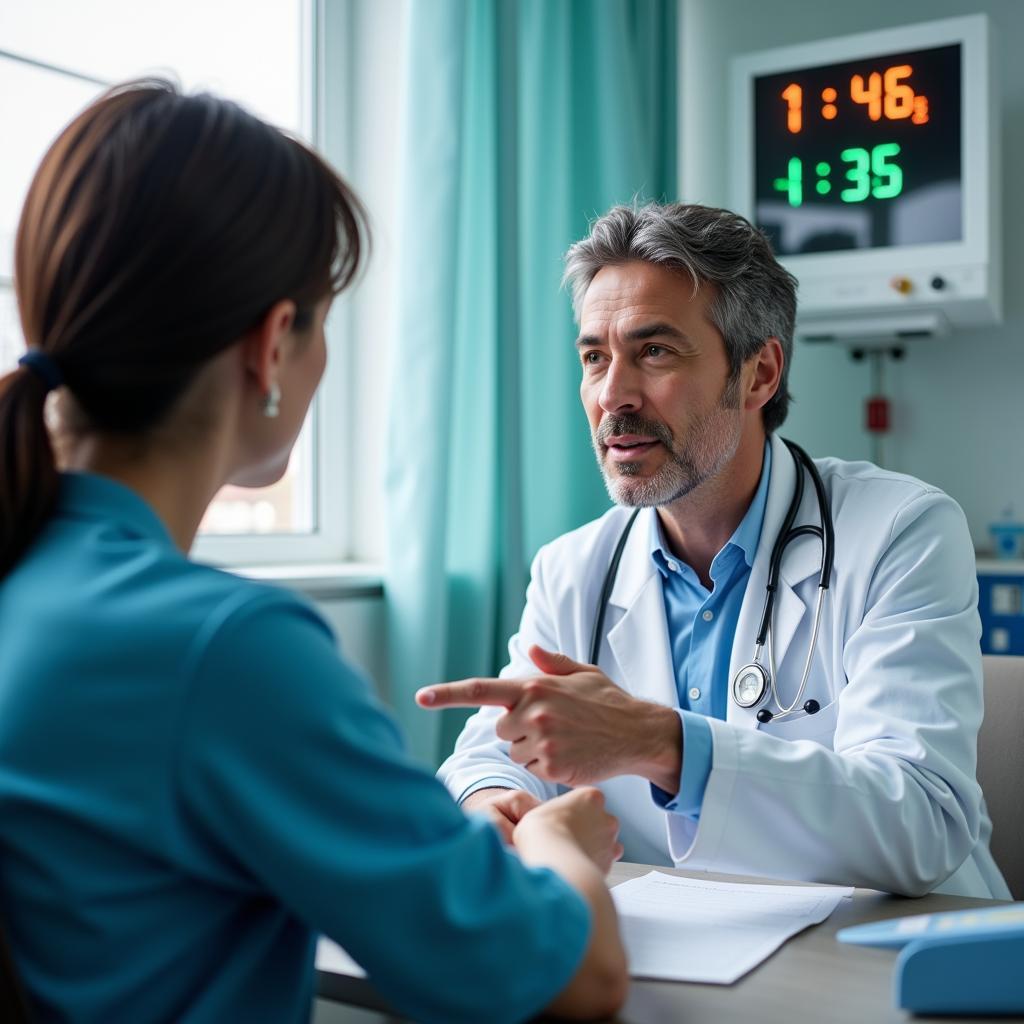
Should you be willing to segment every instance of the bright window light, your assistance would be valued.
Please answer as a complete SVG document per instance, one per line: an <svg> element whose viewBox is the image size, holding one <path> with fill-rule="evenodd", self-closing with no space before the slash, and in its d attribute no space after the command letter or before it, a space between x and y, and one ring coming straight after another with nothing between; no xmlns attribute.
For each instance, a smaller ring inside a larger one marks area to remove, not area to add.
<svg viewBox="0 0 1024 1024"><path fill-rule="evenodd" d="M311 137L312 62L309 57L310 0L88 0L33 0L23 3L0 3L0 137L4 156L0 163L0 374L9 371L24 350L12 289L14 235L26 190L47 147L70 119L110 83L152 74L172 77L187 91L205 89L234 100L271 123L307 139ZM257 490L227 487L217 496L201 526L201 533L230 536L262 534L312 534L317 528L315 414L305 425L284 478L273 487Z"/></svg>

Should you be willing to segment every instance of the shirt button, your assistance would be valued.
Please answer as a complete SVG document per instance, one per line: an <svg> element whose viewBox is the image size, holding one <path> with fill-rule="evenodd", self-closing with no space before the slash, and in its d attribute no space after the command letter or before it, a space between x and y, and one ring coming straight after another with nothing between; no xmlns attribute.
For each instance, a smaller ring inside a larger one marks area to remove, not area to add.
<svg viewBox="0 0 1024 1024"><path fill-rule="evenodd" d="M710 610L705 610L702 615L703 621L709 622L713 620L714 616L714 612Z"/></svg>
<svg viewBox="0 0 1024 1024"><path fill-rule="evenodd" d="M674 573L678 571L678 564L674 561L668 561L667 565L669 570Z"/></svg>
<svg viewBox="0 0 1024 1024"><path fill-rule="evenodd" d="M689 698L692 700L699 700L701 696L701 692L699 688L695 687L691 687L688 692Z"/></svg>

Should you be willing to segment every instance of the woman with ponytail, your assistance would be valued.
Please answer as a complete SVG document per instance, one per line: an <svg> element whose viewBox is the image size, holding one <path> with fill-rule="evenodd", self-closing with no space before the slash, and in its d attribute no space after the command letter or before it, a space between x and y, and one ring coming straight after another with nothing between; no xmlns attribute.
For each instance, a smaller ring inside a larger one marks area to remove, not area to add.
<svg viewBox="0 0 1024 1024"><path fill-rule="evenodd" d="M464 816L434 776L407 756L393 722L364 679L340 656L329 628L314 608L293 595L192 562L187 555L208 504L224 483L263 486L281 477L325 364L324 321L333 298L354 280L365 243L364 213L353 193L316 154L231 104L207 95L185 96L163 81L143 81L113 89L74 120L46 153L29 191L16 238L15 285L27 352L0 385L0 916L34 1018L40 1021L300 1021L310 1015L315 935L324 932L346 947L397 1010L423 1021L510 1021L528 1018L546 1006L571 1017L605 1015L622 1003L626 981L624 957L603 875L619 852L616 829L596 790L578 790L524 814L509 849L487 820Z"/></svg>

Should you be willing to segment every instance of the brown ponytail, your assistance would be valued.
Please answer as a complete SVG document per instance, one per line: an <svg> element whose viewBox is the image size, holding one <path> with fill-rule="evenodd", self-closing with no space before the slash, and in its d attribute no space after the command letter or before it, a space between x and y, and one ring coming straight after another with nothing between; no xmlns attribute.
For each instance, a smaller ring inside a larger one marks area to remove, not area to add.
<svg viewBox="0 0 1024 1024"><path fill-rule="evenodd" d="M115 87L80 114L53 143L36 173L22 211L15 244L15 288L25 341L56 365L89 430L141 437L158 425L204 364L255 326L275 303L286 298L296 302L296 327L307 326L318 301L345 288L357 273L367 230L364 209L349 188L313 151L228 102L208 95L183 96L168 81L148 80ZM35 370L24 366L0 381L0 578L12 568L45 523L56 501L59 480L43 416L47 384Z"/></svg>
<svg viewBox="0 0 1024 1024"><path fill-rule="evenodd" d="M43 413L48 387L36 373L24 366L0 379L0 441L3 445L0 469L0 579L7 573L28 542L23 538L26 526L30 523L32 537L52 512L58 489L58 474Z"/></svg>

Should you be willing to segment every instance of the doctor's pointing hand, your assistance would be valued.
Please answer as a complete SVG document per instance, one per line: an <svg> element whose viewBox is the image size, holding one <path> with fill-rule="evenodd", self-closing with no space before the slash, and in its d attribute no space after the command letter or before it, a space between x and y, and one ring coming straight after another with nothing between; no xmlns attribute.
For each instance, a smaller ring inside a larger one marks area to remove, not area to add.
<svg viewBox="0 0 1024 1024"><path fill-rule="evenodd" d="M593 784L621 775L640 775L671 794L678 788L682 749L680 719L671 708L631 697L593 665L587 665L534 645L527 652L540 674L523 678L472 679L427 687L417 692L416 701L425 708L496 706L507 709L494 725L497 737L509 743L509 757L542 780L571 787Z"/></svg>

